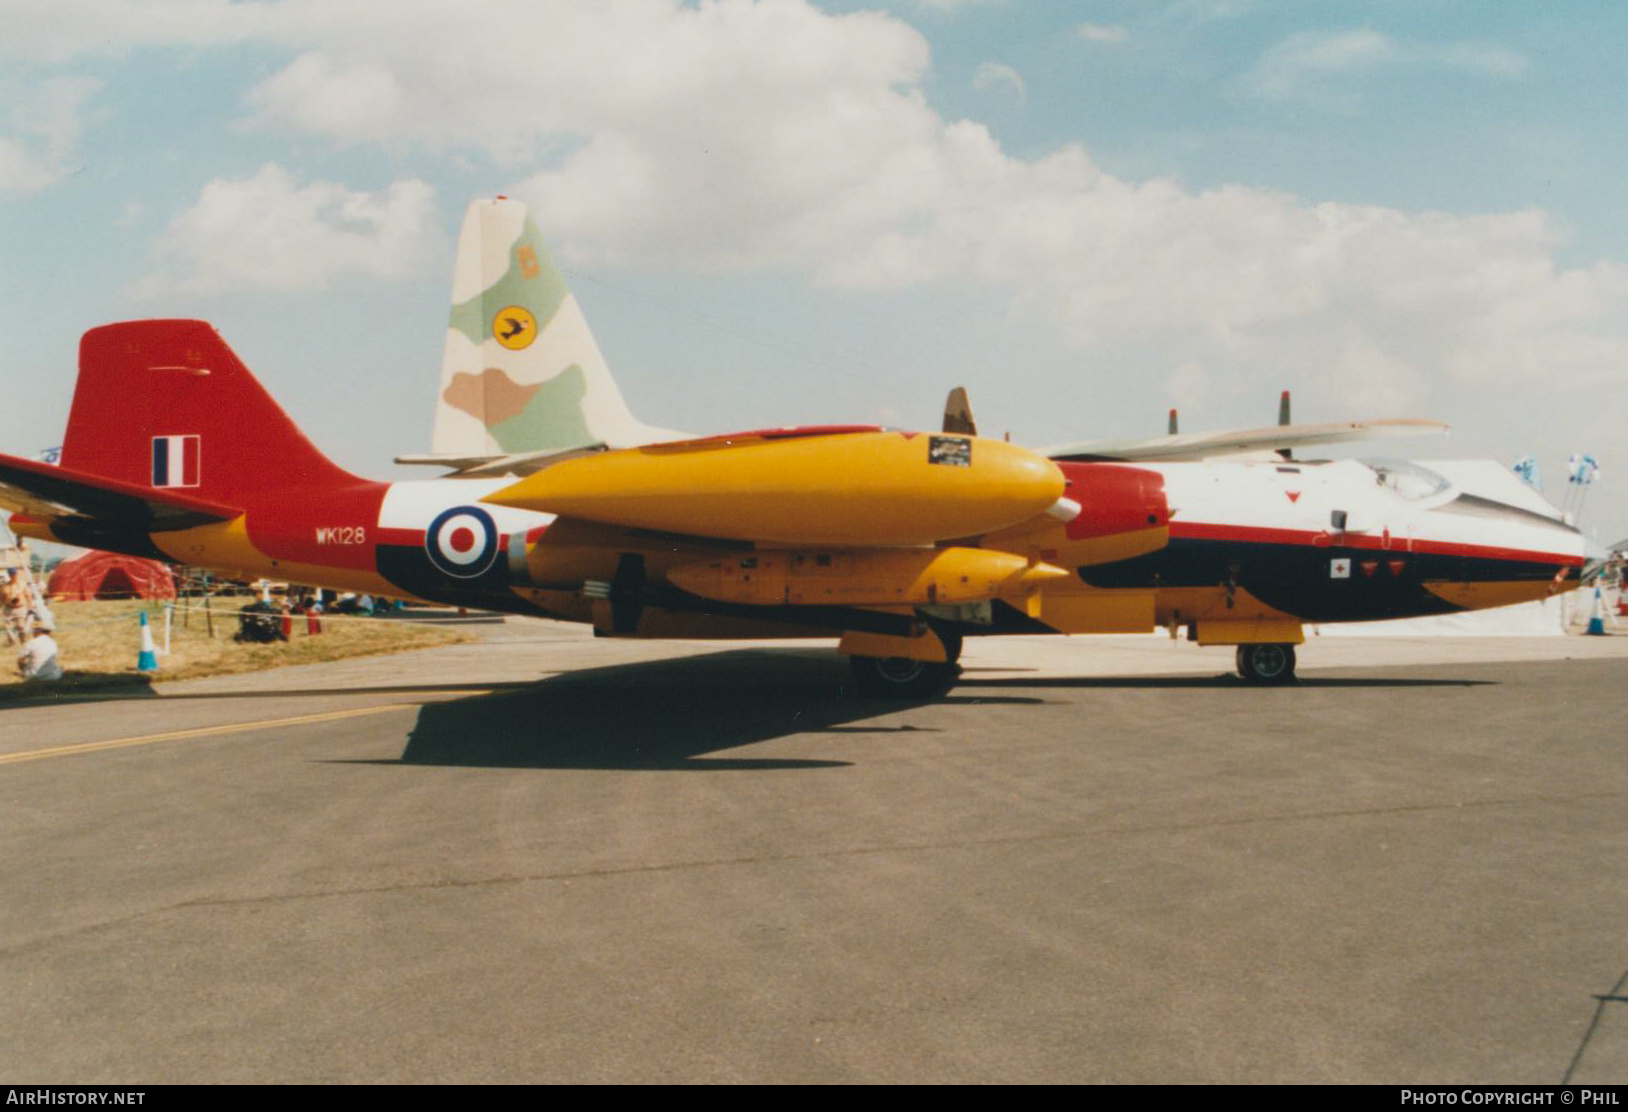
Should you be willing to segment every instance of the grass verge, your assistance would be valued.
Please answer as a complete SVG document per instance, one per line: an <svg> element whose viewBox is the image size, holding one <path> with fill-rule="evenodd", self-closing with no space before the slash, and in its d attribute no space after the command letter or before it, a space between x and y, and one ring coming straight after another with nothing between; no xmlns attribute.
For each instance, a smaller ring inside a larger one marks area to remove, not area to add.
<svg viewBox="0 0 1628 1112"><path fill-rule="evenodd" d="M158 649L164 649L163 604L138 601L59 602L53 606L58 628L55 635L65 676L61 682L23 685L15 669L16 647L6 647L1 633L0 648L8 654L0 665L0 699L41 695L58 690L205 677L396 652L474 640L466 631L399 620L325 617L321 634L307 634L305 616L294 616L292 640L267 644L239 643L232 639L238 628L236 608L248 599L213 603L213 637L203 612L175 613L171 629L169 655L160 655L157 674L138 672L139 613L146 609Z"/></svg>

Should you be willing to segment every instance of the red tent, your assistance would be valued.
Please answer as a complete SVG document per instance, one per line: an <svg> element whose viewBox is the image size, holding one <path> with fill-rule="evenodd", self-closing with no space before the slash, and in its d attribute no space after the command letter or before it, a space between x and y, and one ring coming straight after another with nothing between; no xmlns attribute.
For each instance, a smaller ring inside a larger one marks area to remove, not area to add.
<svg viewBox="0 0 1628 1112"><path fill-rule="evenodd" d="M176 598L175 578L168 567L156 561L93 550L85 555L58 565L50 576L47 591L50 598L77 600L122 598Z"/></svg>

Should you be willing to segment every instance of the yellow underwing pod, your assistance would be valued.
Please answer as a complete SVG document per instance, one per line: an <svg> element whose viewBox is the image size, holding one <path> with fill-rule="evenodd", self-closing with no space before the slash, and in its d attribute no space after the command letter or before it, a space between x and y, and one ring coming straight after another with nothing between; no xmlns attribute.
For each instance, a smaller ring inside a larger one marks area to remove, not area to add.
<svg viewBox="0 0 1628 1112"><path fill-rule="evenodd" d="M963 547L935 549L904 548L849 551L818 551L774 550L679 566L668 571L668 581L693 594L716 601L769 605L955 605L999 598L1025 599L1047 583L1069 578L1069 571L1008 553Z"/></svg>

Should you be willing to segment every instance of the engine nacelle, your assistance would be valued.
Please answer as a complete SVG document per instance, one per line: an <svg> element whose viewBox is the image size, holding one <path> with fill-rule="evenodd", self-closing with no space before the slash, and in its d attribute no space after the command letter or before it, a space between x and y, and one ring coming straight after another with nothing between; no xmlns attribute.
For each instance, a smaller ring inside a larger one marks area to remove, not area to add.
<svg viewBox="0 0 1628 1112"><path fill-rule="evenodd" d="M638 529L784 545L919 545L983 534L1012 525L1053 507L1064 492L1064 478L1056 464L1014 444L972 437L860 430L841 434L756 434L603 453L557 463L487 497L487 502Z"/></svg>
<svg viewBox="0 0 1628 1112"><path fill-rule="evenodd" d="M1066 497L1080 505L1082 511L1066 524L1043 514L1019 525L987 536L983 545L1071 568L1118 562L1162 549L1169 544L1169 510L1162 474L1149 469L1109 462L1059 463L1067 482Z"/></svg>

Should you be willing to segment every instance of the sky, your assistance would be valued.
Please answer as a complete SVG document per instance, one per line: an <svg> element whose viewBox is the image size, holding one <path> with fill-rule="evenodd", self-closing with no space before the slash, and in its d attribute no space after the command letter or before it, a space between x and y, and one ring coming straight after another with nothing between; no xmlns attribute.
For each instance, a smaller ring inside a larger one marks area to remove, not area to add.
<svg viewBox="0 0 1628 1112"><path fill-rule="evenodd" d="M116 319L207 318L315 441L345 467L376 477L403 477L392 456L427 451L458 226L470 199L502 193L528 201L636 414L647 423L704 434L776 425L859 422L935 428L949 387L967 386L982 431L1032 445L1162 433L1173 405L1185 431L1271 423L1283 388L1303 421L1426 416L1452 425L1451 437L1358 446L1355 455L1538 460L1551 499L1565 501L1567 456L1590 452L1602 467L1581 522L1602 543L1627 538L1628 249L1619 183L1628 178L1628 85L1619 77L1628 6L1570 2L1498 6L1452 0L702 0L390 0L0 0L0 450L28 456L61 442L82 331Z"/></svg>

